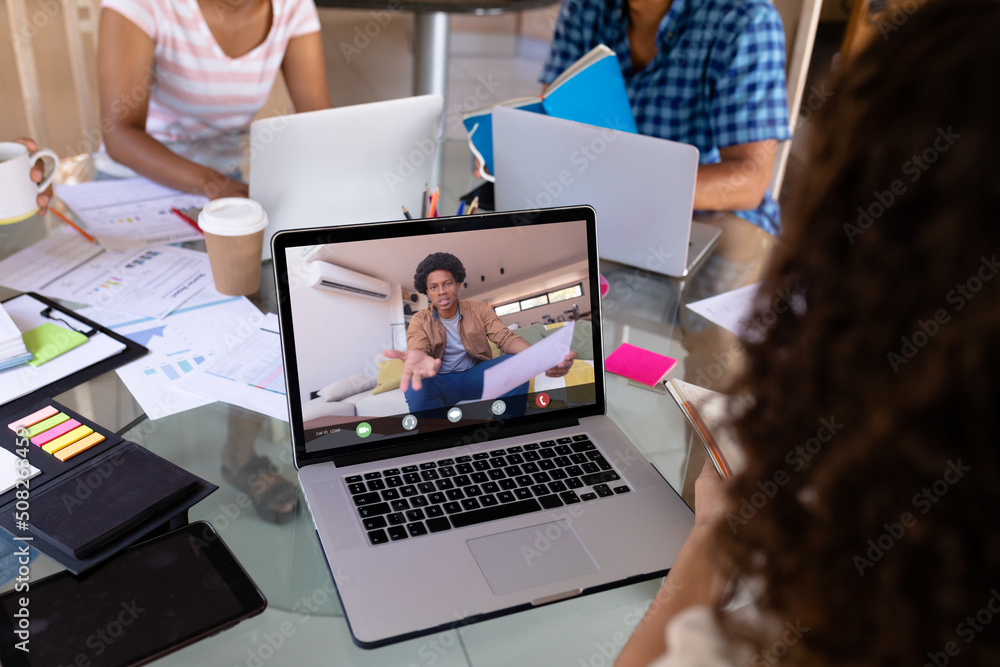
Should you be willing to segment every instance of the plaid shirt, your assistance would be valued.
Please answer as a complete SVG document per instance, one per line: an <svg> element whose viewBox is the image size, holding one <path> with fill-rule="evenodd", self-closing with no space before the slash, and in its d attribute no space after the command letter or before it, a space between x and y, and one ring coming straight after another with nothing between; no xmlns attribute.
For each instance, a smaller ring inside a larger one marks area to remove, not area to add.
<svg viewBox="0 0 1000 667"><path fill-rule="evenodd" d="M539 80L546 85L597 44L604 43L617 53L639 133L694 145L699 149L702 165L720 162L719 148L771 139L782 141L790 137L786 95L784 34L780 17L768 0L674 0L659 26L656 39L659 52L641 72L633 72L627 33L627 0L563 0L550 53ZM734 212L771 233L780 232L779 207L768 191L758 209Z"/></svg>

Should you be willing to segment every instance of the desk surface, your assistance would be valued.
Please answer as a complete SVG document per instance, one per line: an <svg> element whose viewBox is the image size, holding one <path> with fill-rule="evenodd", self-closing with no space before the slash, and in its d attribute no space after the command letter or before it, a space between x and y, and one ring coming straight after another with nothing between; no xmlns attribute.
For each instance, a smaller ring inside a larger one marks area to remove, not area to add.
<svg viewBox="0 0 1000 667"><path fill-rule="evenodd" d="M659 586L656 580L567 601L371 651L354 647L304 501L293 522L280 526L264 522L240 500L240 492L222 479L220 454L227 437L253 438L256 451L279 463L284 474L295 481L286 423L219 402L154 421L147 418L114 372L55 397L58 401L220 486L219 490L191 510L190 519L210 521L265 593L270 607L261 615L158 661L157 665L339 665L389 665L403 667L610 664ZM619 265L601 264L611 289L603 301L605 354L626 342L674 357L680 362L670 375L721 387L737 367L732 335L683 308L684 304L754 282L773 241L771 237L734 216L721 215L707 221L724 230L718 248L693 277L684 282ZM613 375L606 375L609 414L690 504L693 500L693 482L705 457L669 397ZM62 224L51 215L43 221L37 218L0 228L0 259L36 241ZM261 293L252 298L258 306L274 303L269 262L263 271ZM41 555L32 565L33 580L60 569L54 562ZM450 142L445 158L468 164L463 142ZM0 287L0 300L13 293Z"/></svg>

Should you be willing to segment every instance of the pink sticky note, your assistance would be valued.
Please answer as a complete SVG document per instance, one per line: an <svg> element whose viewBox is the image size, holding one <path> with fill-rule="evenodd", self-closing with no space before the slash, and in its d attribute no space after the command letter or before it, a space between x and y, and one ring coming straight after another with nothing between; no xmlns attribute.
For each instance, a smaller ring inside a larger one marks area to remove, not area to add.
<svg viewBox="0 0 1000 667"><path fill-rule="evenodd" d="M602 298L606 295L609 290L610 285L606 278L603 275L599 274L600 292L600 297Z"/></svg>
<svg viewBox="0 0 1000 667"><path fill-rule="evenodd" d="M16 433L22 428L26 429L54 415L58 414L58 410L52 406L47 406L14 422L8 424L8 428Z"/></svg>
<svg viewBox="0 0 1000 667"><path fill-rule="evenodd" d="M44 445L58 437L80 426L80 422L74 419L69 420L37 435L30 440L34 444L40 446Z"/></svg>
<svg viewBox="0 0 1000 667"><path fill-rule="evenodd" d="M631 379L650 386L654 386L665 377L668 372L677 362L676 360L626 343L624 343L605 359L605 369L609 372Z"/></svg>

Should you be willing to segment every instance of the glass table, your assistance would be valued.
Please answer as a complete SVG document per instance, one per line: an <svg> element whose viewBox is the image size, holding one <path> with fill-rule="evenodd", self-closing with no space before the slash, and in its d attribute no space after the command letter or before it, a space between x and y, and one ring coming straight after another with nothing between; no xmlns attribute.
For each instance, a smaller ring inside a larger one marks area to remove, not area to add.
<svg viewBox="0 0 1000 667"><path fill-rule="evenodd" d="M397 667L547 665L610 666L660 585L659 579L582 597L374 650L363 650L354 646L305 503L301 498L294 520L281 526L260 519L246 496L223 480L220 467L223 444L230 438L251 438L257 454L269 457L289 480L295 481L287 423L227 404L215 403L157 420L149 420L113 371L54 398L58 401L221 487L190 511L190 520L210 521L266 595L269 605L265 613L159 660L158 665L215 665L257 667L264 665L389 665ZM684 304L755 282L774 241L772 237L733 215L717 214L700 218L723 229L719 245L694 275L683 281L604 261L601 268L611 287L603 300L605 355L626 342L678 359L670 375L720 390L740 367L739 349L734 336L685 309ZM609 374L606 378L609 414L689 504L693 504L693 483L704 462L703 450L687 428L680 412L666 394ZM51 215L0 228L0 259L28 246L62 224ZM468 158L461 142L447 142L445 158L458 176L442 192L456 194L473 183L467 173ZM250 299L264 312L275 312L274 289L269 261L262 272L261 291ZM68 160L62 177L69 182L88 179L88 160ZM42 554L31 564L34 581L61 568ZM0 287L0 300L15 293Z"/></svg>

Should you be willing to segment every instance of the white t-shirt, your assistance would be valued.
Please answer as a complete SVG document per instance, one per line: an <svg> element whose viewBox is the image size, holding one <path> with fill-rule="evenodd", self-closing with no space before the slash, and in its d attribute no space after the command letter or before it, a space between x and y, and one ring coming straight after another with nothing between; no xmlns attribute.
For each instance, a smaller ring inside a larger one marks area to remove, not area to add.
<svg viewBox="0 0 1000 667"><path fill-rule="evenodd" d="M746 660L740 660L733 649L727 642L715 621L712 610L705 606L694 606L679 612L668 624L665 631L667 653L650 663L649 667L732 667L749 664Z"/></svg>

